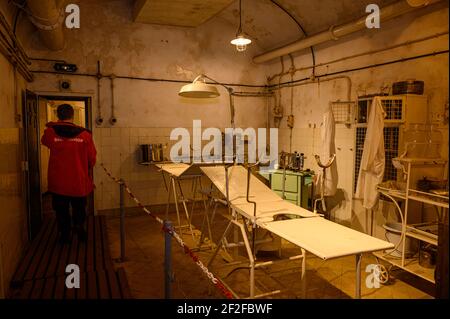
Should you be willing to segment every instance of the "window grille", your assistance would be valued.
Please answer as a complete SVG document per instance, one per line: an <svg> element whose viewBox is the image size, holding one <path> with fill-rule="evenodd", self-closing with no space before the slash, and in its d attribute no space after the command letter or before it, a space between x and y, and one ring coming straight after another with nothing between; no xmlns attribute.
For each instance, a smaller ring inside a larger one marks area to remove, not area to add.
<svg viewBox="0 0 450 319"><path fill-rule="evenodd" d="M399 131L400 131L398 126L392 126L390 127L384 127L384 133L385 161L385 168L383 181L392 180L397 180L397 170L392 163L392 159L398 156L399 150ZM365 127L357 127L356 130L355 160L354 181L354 193L356 190L357 184L361 162L364 146L364 141L366 136L367 128Z"/></svg>

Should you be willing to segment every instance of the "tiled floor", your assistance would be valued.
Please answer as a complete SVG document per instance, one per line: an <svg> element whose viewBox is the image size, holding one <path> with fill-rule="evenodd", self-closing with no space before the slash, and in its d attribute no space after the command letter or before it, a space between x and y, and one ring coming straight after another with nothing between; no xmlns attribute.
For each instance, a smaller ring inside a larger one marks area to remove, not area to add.
<svg viewBox="0 0 450 319"><path fill-rule="evenodd" d="M147 215L135 215L126 217L126 260L122 265L126 271L132 295L136 298L164 298L164 235L159 224ZM324 261L312 255L307 256L307 298L353 298L355 294L355 257L353 256ZM173 262L174 280L172 298L223 298L220 292L210 284L205 276L183 250L173 240ZM390 273L394 280L388 285L382 285L378 288L366 288L365 281L366 275L365 270L367 264L376 263L376 259L370 254L365 254L362 261L362 298L405 299L433 298L433 286L427 282L394 268ZM301 298L300 261L291 261L276 264L256 270L256 292L261 293L274 290L283 290L280 294L274 295L273 298ZM248 296L249 286L248 276L249 270L241 265L228 266L229 255L221 251L209 269L242 297ZM120 255L119 228L119 219L115 217L108 217L107 222L112 257ZM218 214L213 227L213 241L218 242L227 223L226 219ZM300 254L300 249L283 241L282 256L290 256ZM211 248L197 253L201 261L206 264L212 252ZM263 252L258 257L259 261L266 258L277 259L276 252ZM182 237L190 248L196 247L191 236L187 234ZM199 213L193 217L193 224L200 229L202 218ZM244 260L242 251L236 260ZM196 240L201 232L195 230ZM175 214L169 215L175 220Z"/></svg>

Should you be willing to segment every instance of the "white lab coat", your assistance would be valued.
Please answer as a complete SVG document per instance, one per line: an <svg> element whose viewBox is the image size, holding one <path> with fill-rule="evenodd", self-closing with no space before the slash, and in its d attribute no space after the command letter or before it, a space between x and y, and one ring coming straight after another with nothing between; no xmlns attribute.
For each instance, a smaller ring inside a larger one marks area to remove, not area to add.
<svg viewBox="0 0 450 319"><path fill-rule="evenodd" d="M322 163L327 163L332 156L336 153L335 140L335 120L331 108L324 113L323 117L323 121L321 127L321 151L319 155ZM329 168L326 168L324 191L324 196L333 196L336 194L338 181L338 176L336 158ZM316 187L319 194L322 186L323 173L323 169L319 167L319 172L317 176Z"/></svg>
<svg viewBox="0 0 450 319"><path fill-rule="evenodd" d="M375 205L378 199L379 194L376 188L378 184L382 182L384 173L385 165L384 132L384 122L385 114L380 97L374 97L369 114L367 126L367 130L364 145L355 197L363 199L363 207L367 209L372 209Z"/></svg>

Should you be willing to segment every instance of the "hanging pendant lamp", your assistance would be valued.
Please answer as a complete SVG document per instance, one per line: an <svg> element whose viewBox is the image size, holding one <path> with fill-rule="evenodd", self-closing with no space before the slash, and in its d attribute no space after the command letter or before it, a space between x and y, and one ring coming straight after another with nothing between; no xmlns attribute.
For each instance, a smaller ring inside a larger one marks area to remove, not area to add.
<svg viewBox="0 0 450 319"><path fill-rule="evenodd" d="M232 44L236 46L237 51L241 52L246 50L247 46L248 45L252 42L248 37L242 30L242 0L239 0L239 28L236 35L236 38L231 41L231 45Z"/></svg>

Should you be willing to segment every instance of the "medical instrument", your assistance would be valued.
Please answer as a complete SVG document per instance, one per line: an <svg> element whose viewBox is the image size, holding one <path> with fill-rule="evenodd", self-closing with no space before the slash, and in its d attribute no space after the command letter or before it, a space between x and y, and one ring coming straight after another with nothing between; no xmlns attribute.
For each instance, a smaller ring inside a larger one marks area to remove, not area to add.
<svg viewBox="0 0 450 319"><path fill-rule="evenodd" d="M331 158L329 159L327 163L324 164L322 163L319 155L315 155L315 158L317 163L320 168L322 168L323 173L322 176L322 181L320 189L320 198L316 199L314 202L314 206L313 210L316 214L317 212L317 202L321 202L322 209L325 213L326 209L325 198L324 194L325 192L326 169L328 168L332 165L336 157L336 154L333 154Z"/></svg>

